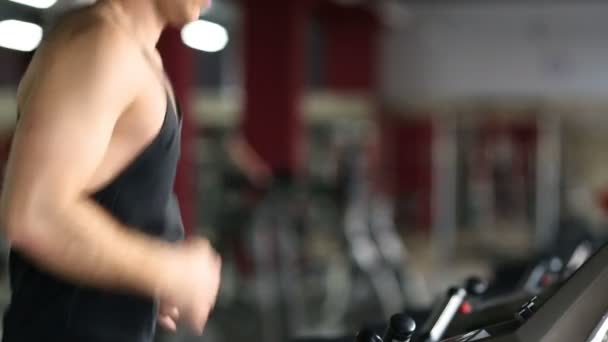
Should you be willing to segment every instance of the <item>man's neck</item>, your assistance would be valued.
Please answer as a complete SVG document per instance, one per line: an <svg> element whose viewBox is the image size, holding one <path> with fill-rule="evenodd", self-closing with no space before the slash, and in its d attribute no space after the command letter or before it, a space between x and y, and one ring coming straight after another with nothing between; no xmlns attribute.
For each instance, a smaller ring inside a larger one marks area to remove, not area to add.
<svg viewBox="0 0 608 342"><path fill-rule="evenodd" d="M114 2L114 4L125 18L128 26L139 41L149 50L154 50L157 44L161 34L166 25L166 21L162 17L155 6L154 1L148 0L109 0Z"/></svg>

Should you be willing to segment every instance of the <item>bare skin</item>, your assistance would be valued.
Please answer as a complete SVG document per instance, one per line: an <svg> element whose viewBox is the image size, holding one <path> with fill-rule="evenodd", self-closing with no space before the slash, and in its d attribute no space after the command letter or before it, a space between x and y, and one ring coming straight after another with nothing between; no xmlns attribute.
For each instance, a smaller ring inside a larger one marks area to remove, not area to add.
<svg viewBox="0 0 608 342"><path fill-rule="evenodd" d="M226 148L231 159L245 175L251 183L259 187L266 187L271 180L272 176L272 171L270 168L255 150L251 147L243 136L237 135L229 141Z"/></svg>
<svg viewBox="0 0 608 342"><path fill-rule="evenodd" d="M200 9L208 6L208 0L106 0L65 19L37 52L20 84L18 98L21 118L17 126L8 164L0 206L0 217L3 229L13 248L21 252L42 268L74 283L112 290L129 290L161 301L160 325L175 330L178 318L184 321L196 333L201 333L216 299L219 286L221 261L206 239L197 239L176 245L157 240L124 226L90 198L91 194L100 189L118 175L159 132L167 107L160 57L154 48L164 27L168 25L179 26L198 17ZM146 59L141 49L148 51Z"/></svg>

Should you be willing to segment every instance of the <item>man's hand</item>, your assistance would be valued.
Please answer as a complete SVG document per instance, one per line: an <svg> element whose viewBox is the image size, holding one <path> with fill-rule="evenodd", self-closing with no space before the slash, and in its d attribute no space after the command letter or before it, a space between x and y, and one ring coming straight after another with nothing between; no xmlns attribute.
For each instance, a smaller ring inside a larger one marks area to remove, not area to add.
<svg viewBox="0 0 608 342"><path fill-rule="evenodd" d="M221 274L221 260L219 256L213 249L207 240L197 238L175 247L174 254L170 259L164 272L167 276L163 285L159 290L159 299L161 303L161 310L158 324L170 330L175 330L177 325L177 319L183 320L192 330L196 335L201 335L209 315L215 304L219 289Z"/></svg>
<svg viewBox="0 0 608 342"><path fill-rule="evenodd" d="M161 302L160 304L157 321L160 326L167 330L174 332L177 330L177 323L179 319L179 310L176 306Z"/></svg>

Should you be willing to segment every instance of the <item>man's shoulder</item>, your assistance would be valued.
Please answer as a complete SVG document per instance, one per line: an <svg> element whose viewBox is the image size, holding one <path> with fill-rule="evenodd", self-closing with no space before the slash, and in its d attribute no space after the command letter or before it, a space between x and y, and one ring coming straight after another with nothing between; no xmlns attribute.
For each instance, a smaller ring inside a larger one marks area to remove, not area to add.
<svg viewBox="0 0 608 342"><path fill-rule="evenodd" d="M132 40L112 20L108 15L90 10L67 14L57 20L53 26L49 28L43 42L37 52L34 58L37 64L45 65L41 68L35 68L48 71L55 67L63 67L68 64L75 69L82 67L97 69L103 68L113 64L115 68L121 69L121 65L128 64L131 68L136 61L136 49L134 49Z"/></svg>
<svg viewBox="0 0 608 342"><path fill-rule="evenodd" d="M90 58L92 54L96 57L120 57L127 58L135 53L132 42L119 27L103 17L90 15L81 17L71 18L57 28L53 36L49 37L49 47L53 52L53 54L70 54L74 57Z"/></svg>
<svg viewBox="0 0 608 342"><path fill-rule="evenodd" d="M95 79L112 83L121 82L128 75L133 75L127 85L135 87L141 58L131 39L115 25L102 18L93 16L86 18L71 18L56 28L37 52L32 63L35 67L31 70L39 81L46 80L53 82L81 82L90 79Z"/></svg>
<svg viewBox="0 0 608 342"><path fill-rule="evenodd" d="M18 94L21 104L26 98L28 103L37 100L44 101L54 101L44 94L54 93L59 89L68 90L72 93L87 92L97 92L107 94L114 94L119 93L126 96L132 93L129 89L139 89L142 83L137 75L139 70L138 66L137 51L129 40L116 26L97 17L92 17L85 21L80 18L70 18L57 26L37 52L20 83ZM30 95L33 89L38 96L32 98ZM36 82L35 88L32 82Z"/></svg>

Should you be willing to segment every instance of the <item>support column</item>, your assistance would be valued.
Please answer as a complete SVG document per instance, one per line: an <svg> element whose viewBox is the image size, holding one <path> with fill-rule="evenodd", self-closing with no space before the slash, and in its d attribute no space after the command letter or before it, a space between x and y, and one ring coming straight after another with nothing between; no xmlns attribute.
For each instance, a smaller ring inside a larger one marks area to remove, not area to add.
<svg viewBox="0 0 608 342"><path fill-rule="evenodd" d="M175 188L175 192L179 200L186 236L192 234L196 224L196 162L195 157L196 145L196 123L192 109L194 86L194 52L183 44L178 30L170 29L164 32L158 46L164 61L166 70L174 88L176 99L179 103L183 117L181 157L178 167Z"/></svg>
<svg viewBox="0 0 608 342"><path fill-rule="evenodd" d="M537 180L536 193L536 224L535 245L536 251L543 251L550 247L555 240L557 233L560 216L560 210L561 186L560 181L562 161L561 158L562 153L561 130L561 118L556 114L544 114L539 119L538 128L536 182Z"/></svg>
<svg viewBox="0 0 608 342"><path fill-rule="evenodd" d="M280 0L241 0L244 42L244 110L242 120L243 134L249 145L276 175L298 175L302 166L302 139L303 135L301 101L304 82L304 33L308 10L306 1ZM302 307L303 295L296 252L301 248L288 208L293 193L282 187L274 189L258 209L251 229L250 246L255 268L255 287L259 310L256 316L261 334L260 340L270 342L286 341L303 327L303 323L308 321L303 317Z"/></svg>
<svg viewBox="0 0 608 342"><path fill-rule="evenodd" d="M360 6L343 6L337 5L332 2L327 2L321 6L318 12L319 19L324 29L326 42L325 46L326 50L326 84L329 90L341 92L362 92L373 96L377 94L378 54L378 36L380 25L377 15L368 8Z"/></svg>
<svg viewBox="0 0 608 342"><path fill-rule="evenodd" d="M413 118L407 119L399 117L401 113L387 113L379 102L378 89L380 38L382 23L376 13L363 6L343 6L327 1L318 9L318 16L326 34L326 83L329 90L341 93L351 93L368 95L373 103L374 111L373 115L378 127L380 138L380 156L370 156L372 160L379 160L378 174L373 175L374 190L393 196L400 205L411 206L409 223L419 228L429 229L432 220L431 197L432 170L431 165L433 128L430 118Z"/></svg>
<svg viewBox="0 0 608 342"><path fill-rule="evenodd" d="M325 76L325 86L329 92L341 94L364 96L370 101L372 111L370 120L380 121L377 115L380 111L378 101L378 46L379 32L381 27L378 16L368 7L339 5L332 1L323 1L318 7L315 13L324 33L324 52L325 68L322 72ZM368 142L377 147L365 150L368 163L368 178L371 182L372 192L386 193L391 187L387 182L387 172L385 155L382 151L386 150L386 133L382 124L378 122L368 134Z"/></svg>
<svg viewBox="0 0 608 342"><path fill-rule="evenodd" d="M306 9L303 1L268 0L244 0L243 4L245 81L243 129L247 141L274 172L297 172L301 166L302 154L301 142L302 134L301 101L304 79L303 71L304 67L304 36Z"/></svg>
<svg viewBox="0 0 608 342"><path fill-rule="evenodd" d="M432 221L428 223L432 226L433 255L445 263L453 257L456 245L457 231L457 214L458 153L457 118L446 115L440 115L434 122L435 133L432 139L431 155L432 165L430 170L432 188L425 189L431 194Z"/></svg>
<svg viewBox="0 0 608 342"><path fill-rule="evenodd" d="M387 111L380 114L380 119L383 143L383 156L386 169L390 170L386 176L388 180L388 190L396 199L397 203L400 207L400 222L409 228L421 229L428 232L434 224L434 184L435 180L433 166L436 150L434 142L437 134L435 126L430 113L404 113Z"/></svg>

